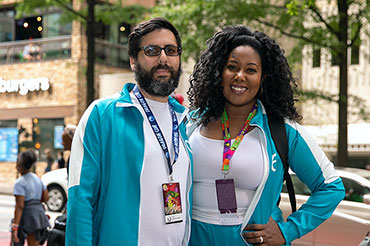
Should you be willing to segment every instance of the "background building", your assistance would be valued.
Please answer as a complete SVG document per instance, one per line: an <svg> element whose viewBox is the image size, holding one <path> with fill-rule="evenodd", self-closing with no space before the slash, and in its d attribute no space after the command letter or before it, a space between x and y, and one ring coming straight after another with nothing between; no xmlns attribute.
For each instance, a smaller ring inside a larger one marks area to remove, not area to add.
<svg viewBox="0 0 370 246"><path fill-rule="evenodd" d="M349 97L348 118L348 145L349 161L348 166L366 168L370 163L370 123L363 120L358 113L361 107L369 111L370 107L370 39L365 33L370 31L370 25L367 23L360 35L360 42L356 43L348 52L349 65L348 70L348 93ZM302 88L305 90L316 90L321 91L330 95L338 95L339 91L339 68L337 62L329 51L323 48L317 49L307 45L303 51L304 58L302 62ZM336 159L338 128L338 104L334 102L330 102L323 100L318 100L313 103L312 101L303 104L301 109L304 116L304 123L316 138L320 145L333 161ZM363 100L363 104L355 100L353 96Z"/></svg>
<svg viewBox="0 0 370 246"><path fill-rule="evenodd" d="M0 175L0 183L5 180L15 180L15 161L17 153L28 148L35 148L39 153L40 160L45 161L43 151L48 147L51 151L52 156L55 160L57 151L62 150L61 135L64 125L72 123L77 124L86 107L86 68L87 44L85 28L78 22L74 21L67 24L61 21L61 10L57 8L50 8L46 11L36 11L36 14L16 19L15 1L0 1ZM111 80L101 79L113 74L126 74L128 78L134 78L129 66L129 58L127 52L127 40L132 27L125 23L118 23L107 26L100 22L96 26L96 43L95 86L96 98L100 97L99 92L110 91L109 89L115 82ZM147 7L152 7L155 1L151 0L127 1L127 4L141 4ZM74 0L73 5L79 4L81 1ZM125 81L120 81L120 89Z"/></svg>

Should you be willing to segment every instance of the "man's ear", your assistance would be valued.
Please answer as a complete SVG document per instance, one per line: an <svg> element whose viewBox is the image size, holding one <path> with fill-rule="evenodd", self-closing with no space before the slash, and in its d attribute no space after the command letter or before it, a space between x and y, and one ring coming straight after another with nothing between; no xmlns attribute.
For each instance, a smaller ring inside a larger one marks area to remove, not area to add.
<svg viewBox="0 0 370 246"><path fill-rule="evenodd" d="M133 57L130 56L130 66L132 71L135 71L135 67L136 61Z"/></svg>

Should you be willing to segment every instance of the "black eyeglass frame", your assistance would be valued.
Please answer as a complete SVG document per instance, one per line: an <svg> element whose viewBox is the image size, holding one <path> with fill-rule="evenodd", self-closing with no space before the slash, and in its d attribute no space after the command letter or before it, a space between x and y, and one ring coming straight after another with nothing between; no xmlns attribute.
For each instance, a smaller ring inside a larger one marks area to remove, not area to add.
<svg viewBox="0 0 370 246"><path fill-rule="evenodd" d="M148 46L140 47L138 51L143 50L145 55L151 57L159 56L161 54L162 50L164 50L166 55L168 56L172 56L172 57L181 55L182 51L182 48L174 45L167 45L163 47L163 48L157 45L146 45ZM146 50L147 48L151 48L149 47L158 48L160 49L158 53L158 54L153 55L149 55ZM175 55L168 54L168 52L169 51L165 50L169 48L173 48L177 49L177 54Z"/></svg>

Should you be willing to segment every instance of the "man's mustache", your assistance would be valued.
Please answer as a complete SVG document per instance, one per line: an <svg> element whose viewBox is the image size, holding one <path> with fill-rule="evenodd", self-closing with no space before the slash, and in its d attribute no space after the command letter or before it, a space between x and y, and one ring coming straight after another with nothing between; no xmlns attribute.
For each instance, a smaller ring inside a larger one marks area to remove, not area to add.
<svg viewBox="0 0 370 246"><path fill-rule="evenodd" d="M166 64L165 65L161 64L160 64L157 66L152 68L150 72L151 72L152 75L155 71L160 70L167 70L171 72L172 74L174 71L174 69Z"/></svg>

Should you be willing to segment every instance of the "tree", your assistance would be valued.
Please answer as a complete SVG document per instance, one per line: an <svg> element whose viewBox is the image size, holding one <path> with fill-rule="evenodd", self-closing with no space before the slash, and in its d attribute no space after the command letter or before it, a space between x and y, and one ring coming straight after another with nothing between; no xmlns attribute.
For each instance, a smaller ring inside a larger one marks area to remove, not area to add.
<svg viewBox="0 0 370 246"><path fill-rule="evenodd" d="M166 17L174 23L182 33L185 59L192 57L197 59L199 52L204 48L206 39L212 36L214 32L226 25L239 24L247 24L257 30L271 30L277 34L296 39L292 54L300 54L304 45L311 45L329 50L337 60L339 65L339 94L336 101L339 105L338 122L338 141L337 166L346 166L348 157L347 147L348 81L348 67L347 50L360 41L360 34L370 19L370 0L364 0L274 0L210 0L206 1L194 0L160 0L158 4L153 11L153 15L158 15ZM289 58L294 61L300 60L300 56L295 55ZM329 6L332 11L327 11L330 10L324 6Z"/></svg>
<svg viewBox="0 0 370 246"><path fill-rule="evenodd" d="M129 24L136 24L148 10L142 6L139 5L123 6L120 0L116 1L112 4L113 1L102 1L94 0L80 1L82 8L78 9L72 7L73 2L78 0L29 0L25 0L16 4L17 15L19 16L26 13L34 13L36 9L41 9L53 6L59 7L63 12L65 21L77 20L85 24L87 40L87 52L86 85L87 89L86 100L86 108L95 98L95 68L95 25L96 21L102 21L106 24L110 24L116 22L125 22Z"/></svg>

